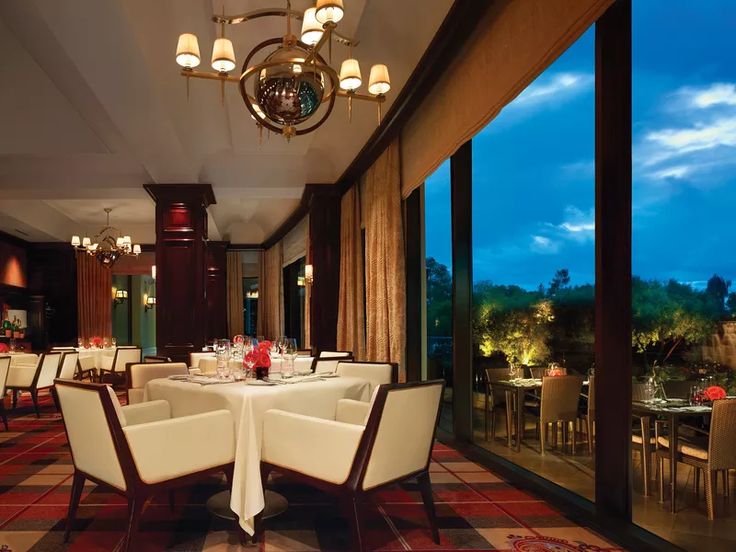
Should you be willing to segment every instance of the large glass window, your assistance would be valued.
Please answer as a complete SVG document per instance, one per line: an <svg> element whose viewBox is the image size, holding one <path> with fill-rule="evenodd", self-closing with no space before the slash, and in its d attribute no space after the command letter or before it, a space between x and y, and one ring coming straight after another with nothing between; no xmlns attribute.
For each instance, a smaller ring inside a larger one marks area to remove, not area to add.
<svg viewBox="0 0 736 552"><path fill-rule="evenodd" d="M651 0L633 3L633 287L634 399L664 398L689 402L692 389L694 402L701 402L703 388L718 386L731 395L736 394L736 296L731 282L736 281L735 234L730 227L736 200L736 65L733 54L733 29L736 18L736 6L729 0L701 2ZM633 468L634 478L633 510L635 522L687 550L733 550L736 515L724 497L724 483L733 485L732 471L723 471L715 488L715 522L708 521L704 487L708 474L693 467L692 455L675 464L676 515L671 504L669 446L675 428L678 439L693 443L704 455L706 451L734 447L734 433L723 433L717 428L734 423L734 413L717 418L707 412L672 419L664 412L651 414L634 402L638 414L648 414L635 423ZM656 480L656 447L664 456L664 503L659 503ZM659 434L668 440L641 447L652 436L655 421L659 421Z"/></svg>
<svg viewBox="0 0 736 552"><path fill-rule="evenodd" d="M474 442L503 457L592 500L594 490L594 465L588 442L588 379L594 357L594 163L595 123L594 32L591 28L473 139L473 232ZM548 369L555 375L566 373L568 377L542 378Z"/></svg>
<svg viewBox="0 0 736 552"><path fill-rule="evenodd" d="M451 195L450 160L447 160L425 181L425 203L424 215L425 233L426 305L426 345L427 375L428 379L440 378L446 380L446 393L439 426L448 431L452 431L453 370L452 361L452 262Z"/></svg>

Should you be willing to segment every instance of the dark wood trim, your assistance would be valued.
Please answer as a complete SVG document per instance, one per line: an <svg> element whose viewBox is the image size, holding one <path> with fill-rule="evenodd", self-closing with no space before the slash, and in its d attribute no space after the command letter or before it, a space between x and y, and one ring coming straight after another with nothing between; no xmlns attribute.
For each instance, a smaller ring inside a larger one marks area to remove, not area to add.
<svg viewBox="0 0 736 552"><path fill-rule="evenodd" d="M336 353L346 353L346 355L342 356L320 357L320 351L315 349L315 353L311 368L311 372L316 372L316 369L318 362L325 361L331 361L331 362L336 360L344 362L353 362L354 360L353 351L329 351Z"/></svg>
<svg viewBox="0 0 736 552"><path fill-rule="evenodd" d="M4 241L8 243L25 249L29 247L33 242L24 239L1 230L0 231L0 240Z"/></svg>
<svg viewBox="0 0 736 552"><path fill-rule="evenodd" d="M473 0L455 0L442 23L404 86L387 112L380 126L376 129L362 149L336 182L342 194L360 178L399 134L411 117L417 112L428 92L441 78L465 44L487 9L495 3L494 1L480 2Z"/></svg>
<svg viewBox="0 0 736 552"><path fill-rule="evenodd" d="M229 242L227 246L227 251L243 251L254 250L259 251L264 249L263 244L245 244L237 243L233 244Z"/></svg>
<svg viewBox="0 0 736 552"><path fill-rule="evenodd" d="M596 266L595 304L596 421L595 484L596 508L600 515L630 521L632 516L631 429L631 385L632 377L631 332L632 305L631 300L632 145L631 50L631 0L617 0L596 23L596 130L595 238Z"/></svg>
<svg viewBox="0 0 736 552"><path fill-rule="evenodd" d="M143 187L150 196L156 202L162 199L170 201L178 201L184 196L201 198L205 207L216 204L216 199L211 184L193 184L189 183L175 184L154 184L144 184Z"/></svg>
<svg viewBox="0 0 736 552"><path fill-rule="evenodd" d="M407 381L420 381L422 372L422 305L424 300L423 291L422 272L424 252L422 242L422 222L423 212L422 197L423 189L419 187L413 191L404 202L404 226L406 278L406 371Z"/></svg>
<svg viewBox="0 0 736 552"><path fill-rule="evenodd" d="M460 147L451 159L452 257L452 318L453 340L453 427L456 437L472 442L473 412L473 359L472 310L473 306L472 293L473 288L472 265L472 142L468 141Z"/></svg>

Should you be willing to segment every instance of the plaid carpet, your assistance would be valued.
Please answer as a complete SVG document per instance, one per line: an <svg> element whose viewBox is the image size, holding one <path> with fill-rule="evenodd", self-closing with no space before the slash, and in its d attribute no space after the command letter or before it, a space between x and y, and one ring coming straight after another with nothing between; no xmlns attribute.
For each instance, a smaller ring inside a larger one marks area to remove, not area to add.
<svg viewBox="0 0 736 552"><path fill-rule="evenodd" d="M431 472L441 537L440 547L432 542L418 493L413 484L398 486L378 495L375 505L365 506L363 523L371 550L503 550L525 552L584 552L621 550L590 530L577 525L544 502L511 486L481 466L468 461L455 450L439 444L434 448ZM0 432L0 551L113 551L123 537L127 510L123 498L87 483L70 543L66 548L62 541L73 468L61 420L47 394L42 397L42 416L37 420L30 407L30 399L26 394L10 417L10 432ZM209 478L193 489L177 491L175 512L170 512L167 496L154 498L144 511L136 549L140 551L172 550L177 551L227 551L240 549L237 532L228 522L211 518L204 505L207 498L224 488L224 480ZM246 549L270 551L350 550L350 535L348 526L330 497L280 477L272 480L272 488L287 497L290 506L284 514L266 522L266 542Z"/></svg>

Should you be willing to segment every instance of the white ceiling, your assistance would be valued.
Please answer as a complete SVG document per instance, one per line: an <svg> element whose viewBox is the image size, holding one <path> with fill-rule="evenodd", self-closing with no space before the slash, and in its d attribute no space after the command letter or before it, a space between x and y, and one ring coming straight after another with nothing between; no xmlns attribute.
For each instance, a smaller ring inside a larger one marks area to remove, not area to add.
<svg viewBox="0 0 736 552"><path fill-rule="evenodd" d="M242 243L261 243L283 222L298 204L305 183L333 183L357 154L376 127L375 105L355 102L352 123L348 123L346 102L339 99L329 120L314 133L287 142L279 136L260 135L243 104L236 85L228 84L222 105L219 83L193 79L189 101L173 55L180 32L197 33L202 55L201 69L208 69L211 45L219 29L210 19L213 11L237 14L259 8L286 5L284 0L1 0L0 5L0 147L0 230L34 241L68 240L72 234L97 231L104 223L103 207L114 207L111 222L139 243L155 242L154 205L141 186L147 183L212 183L218 203L210 207L210 238ZM365 80L373 63L388 63L393 85L385 110L400 91L447 13L453 0L345 0L346 15L337 30L361 40L353 55L360 60ZM285 33L285 19L270 18L228 27L227 36L233 40L239 65L256 43ZM345 47L333 45L333 67L348 55ZM314 3L309 0L293 0L293 9L303 10Z"/></svg>

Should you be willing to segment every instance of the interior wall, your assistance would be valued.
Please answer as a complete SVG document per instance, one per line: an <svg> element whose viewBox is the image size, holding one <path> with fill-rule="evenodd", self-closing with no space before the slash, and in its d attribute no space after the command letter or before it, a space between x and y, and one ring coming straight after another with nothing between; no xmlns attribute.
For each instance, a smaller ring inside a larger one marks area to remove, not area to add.
<svg viewBox="0 0 736 552"><path fill-rule="evenodd" d="M150 275L137 275L132 277L131 292L131 317L132 343L149 352L156 347L155 322L155 306L151 309L145 309L146 300L150 296L155 297L155 282Z"/></svg>
<svg viewBox="0 0 736 552"><path fill-rule="evenodd" d="M128 300L120 304L113 304L112 313L112 332L117 341L117 345L131 345L131 337L129 329L130 327L129 306L128 301L131 301L131 290L129 284L129 277L126 275L113 275L112 280L111 301L117 290L127 290L129 295Z"/></svg>

